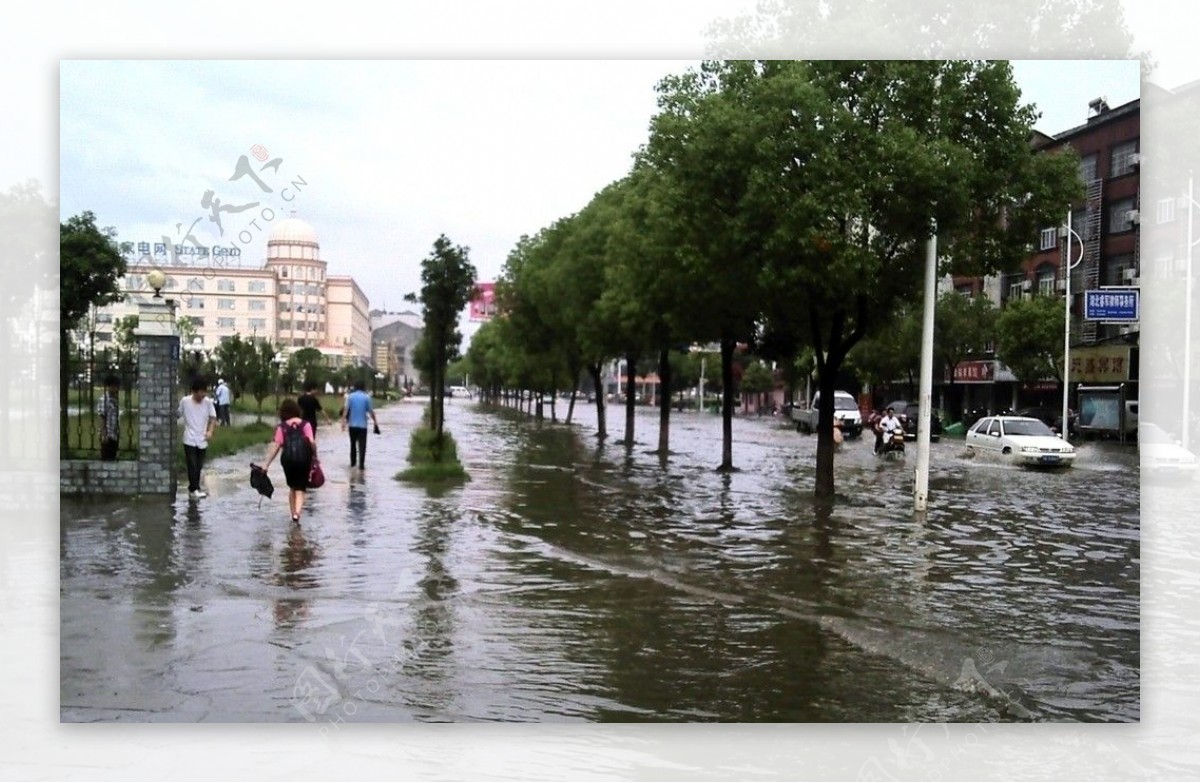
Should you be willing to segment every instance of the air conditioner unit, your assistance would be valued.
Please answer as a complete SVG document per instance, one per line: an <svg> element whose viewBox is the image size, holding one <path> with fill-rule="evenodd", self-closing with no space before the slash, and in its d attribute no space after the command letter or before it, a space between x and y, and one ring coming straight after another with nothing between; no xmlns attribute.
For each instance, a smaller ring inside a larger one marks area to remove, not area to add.
<svg viewBox="0 0 1200 783"><path fill-rule="evenodd" d="M1127 335L1135 331L1135 327L1131 325L1123 325L1118 330L1120 335Z"/></svg>
<svg viewBox="0 0 1200 783"><path fill-rule="evenodd" d="M1133 210L1129 210L1125 212L1125 219L1134 225L1138 225L1140 222L1140 211L1135 209Z"/></svg>
<svg viewBox="0 0 1200 783"><path fill-rule="evenodd" d="M1026 279L1021 282L1021 290L1026 292L1032 290L1032 285L1033 285L1031 280Z"/></svg>
<svg viewBox="0 0 1200 783"><path fill-rule="evenodd" d="M1056 282L1055 287L1057 291L1066 292L1066 279L1057 279Z"/></svg>
<svg viewBox="0 0 1200 783"><path fill-rule="evenodd" d="M1122 278L1128 282L1136 282L1138 279L1138 270L1134 268L1129 268L1122 271Z"/></svg>
<svg viewBox="0 0 1200 783"><path fill-rule="evenodd" d="M1135 167L1139 166L1142 161L1142 157L1139 152L1135 152L1130 155L1129 162L1131 163L1129 164Z"/></svg>

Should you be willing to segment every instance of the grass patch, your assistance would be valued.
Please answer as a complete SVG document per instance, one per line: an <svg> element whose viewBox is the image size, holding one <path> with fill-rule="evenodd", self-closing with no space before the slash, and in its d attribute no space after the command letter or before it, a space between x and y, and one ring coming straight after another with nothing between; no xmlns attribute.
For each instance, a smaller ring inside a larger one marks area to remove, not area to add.
<svg viewBox="0 0 1200 783"><path fill-rule="evenodd" d="M336 393L332 394L316 393L316 397L321 404L322 409L336 422L343 403L343 396ZM293 394L272 394L264 398L261 408L261 414L274 420L280 404L284 399L296 399L300 396L300 392ZM260 408L257 399L249 394L245 394L233 400L230 407L232 412L255 415L260 414ZM372 396L372 407L377 410L387 406L393 400L386 400L382 394Z"/></svg>
<svg viewBox="0 0 1200 783"><path fill-rule="evenodd" d="M469 481L469 476L458 459L456 443L449 432L444 431L440 450L436 438L436 433L426 427L414 429L410 441L409 459L410 467L394 475L397 480L426 484L436 484Z"/></svg>

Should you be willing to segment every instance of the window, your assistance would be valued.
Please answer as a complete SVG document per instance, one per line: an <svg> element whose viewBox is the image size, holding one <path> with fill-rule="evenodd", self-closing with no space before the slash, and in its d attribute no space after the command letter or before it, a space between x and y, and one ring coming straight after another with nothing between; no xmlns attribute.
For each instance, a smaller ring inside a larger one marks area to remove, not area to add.
<svg viewBox="0 0 1200 783"><path fill-rule="evenodd" d="M235 300L231 299L218 299L218 309L229 310L234 309L235 305Z"/></svg>
<svg viewBox="0 0 1200 783"><path fill-rule="evenodd" d="M999 420L993 419L991 421L986 434L999 436L1001 433L1001 429L1000 425Z"/></svg>
<svg viewBox="0 0 1200 783"><path fill-rule="evenodd" d="M1079 175L1084 184L1089 183L1097 178L1097 156L1095 153L1081 158L1079 165Z"/></svg>
<svg viewBox="0 0 1200 783"><path fill-rule="evenodd" d="M175 289L178 285L177 280L171 276L167 276L164 286L165 289Z"/></svg>
<svg viewBox="0 0 1200 783"><path fill-rule="evenodd" d="M249 318L249 327L253 330L257 331L266 329L266 318Z"/></svg>
<svg viewBox="0 0 1200 783"><path fill-rule="evenodd" d="M279 293L284 294L291 294L291 285L287 283L281 283L278 287Z"/></svg>
<svg viewBox="0 0 1200 783"><path fill-rule="evenodd" d="M254 311L264 311L266 308L266 304L265 300L257 299L255 300L250 300L248 304L249 310Z"/></svg>
<svg viewBox="0 0 1200 783"><path fill-rule="evenodd" d="M192 326L195 328L204 328L205 324L205 319L202 317L188 316Z"/></svg>
<svg viewBox="0 0 1200 783"><path fill-rule="evenodd" d="M1137 151L1138 141L1134 140L1113 146L1111 150L1110 177L1114 178L1131 173L1134 169L1133 158Z"/></svg>
<svg viewBox="0 0 1200 783"><path fill-rule="evenodd" d="M1175 198L1168 198L1157 201L1156 211L1156 221L1160 224L1171 222L1175 220L1176 202Z"/></svg>
<svg viewBox="0 0 1200 783"><path fill-rule="evenodd" d="M128 275L126 279L126 288L129 290L136 290L142 288L144 281L144 277L141 275Z"/></svg>
<svg viewBox="0 0 1200 783"><path fill-rule="evenodd" d="M187 305L189 309L204 309L204 299L199 297L190 297L187 301Z"/></svg>
<svg viewBox="0 0 1200 783"><path fill-rule="evenodd" d="M236 319L231 317L219 317L217 320L217 328L235 328Z"/></svg>
<svg viewBox="0 0 1200 783"><path fill-rule="evenodd" d="M288 271L287 267L281 267L280 272L280 276L284 278L288 278Z"/></svg>
<svg viewBox="0 0 1200 783"><path fill-rule="evenodd" d="M235 291L235 285L233 280L227 279L221 279L217 281L217 290L220 292L231 292Z"/></svg>
<svg viewBox="0 0 1200 783"><path fill-rule="evenodd" d="M266 293L266 282L262 280L252 280L248 282L247 290L252 293Z"/></svg>
<svg viewBox="0 0 1200 783"><path fill-rule="evenodd" d="M1134 208L1134 200L1130 198L1114 202L1109 206L1108 221L1108 233L1118 233L1133 230L1133 223L1130 213Z"/></svg>
<svg viewBox="0 0 1200 783"><path fill-rule="evenodd" d="M1129 285L1131 281L1127 279L1126 272L1134 268L1134 262L1132 254L1126 254L1107 258L1104 262L1102 281L1101 285L1116 286L1124 286Z"/></svg>
<svg viewBox="0 0 1200 783"><path fill-rule="evenodd" d="M1090 232L1087 225L1087 209L1076 209L1071 211L1071 228L1079 237L1082 241L1086 242L1091 239ZM1078 247L1072 247L1072 253L1078 252ZM1072 241L1077 243L1079 241L1072 236Z"/></svg>
<svg viewBox="0 0 1200 783"><path fill-rule="evenodd" d="M1008 291L1008 298L1013 299L1018 299L1022 298L1023 288L1026 281L1020 278L1015 278L1010 281Z"/></svg>
<svg viewBox="0 0 1200 783"><path fill-rule="evenodd" d="M1047 263L1039 266L1037 270L1037 288L1039 295L1053 295L1055 291L1055 283L1057 275L1057 269L1052 265Z"/></svg>
<svg viewBox="0 0 1200 783"><path fill-rule="evenodd" d="M1042 251L1054 249L1057 243L1057 228L1048 228L1041 231L1040 248Z"/></svg>

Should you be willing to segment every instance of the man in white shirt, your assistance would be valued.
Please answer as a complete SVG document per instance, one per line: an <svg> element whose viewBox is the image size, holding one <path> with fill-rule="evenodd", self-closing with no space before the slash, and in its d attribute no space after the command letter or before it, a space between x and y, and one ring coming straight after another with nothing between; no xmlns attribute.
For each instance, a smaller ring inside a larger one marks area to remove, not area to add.
<svg viewBox="0 0 1200 783"><path fill-rule="evenodd" d="M212 401L206 395L206 383L197 377L191 384L192 393L182 398L178 407L177 415L184 423L183 445L187 465L189 498L198 499L208 495L200 489L200 480L206 449L217 421L216 411Z"/></svg>
<svg viewBox="0 0 1200 783"><path fill-rule="evenodd" d="M875 453L879 453L882 448L885 441L893 431L902 431L902 426L899 420L895 415L894 408L888 407L883 418L880 419L876 426L876 430L877 436L875 448Z"/></svg>
<svg viewBox="0 0 1200 783"><path fill-rule="evenodd" d="M221 425L228 426L231 424L230 414L231 398L231 391L223 378L218 380L218 384L215 390L217 416Z"/></svg>

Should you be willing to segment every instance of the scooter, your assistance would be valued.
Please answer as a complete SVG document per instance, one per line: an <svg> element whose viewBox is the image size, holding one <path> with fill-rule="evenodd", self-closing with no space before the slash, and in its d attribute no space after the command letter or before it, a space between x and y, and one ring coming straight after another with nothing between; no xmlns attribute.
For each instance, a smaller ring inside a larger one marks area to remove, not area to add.
<svg viewBox="0 0 1200 783"><path fill-rule="evenodd" d="M885 433L883 439L882 444L876 452L876 456L880 456L886 459L895 459L904 457L905 447L904 431L896 429L890 433Z"/></svg>

